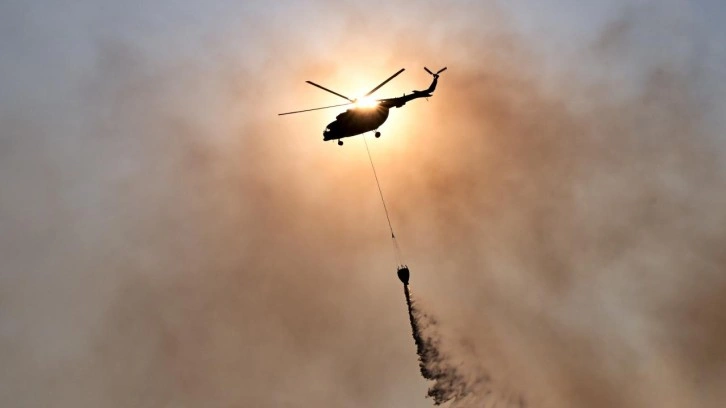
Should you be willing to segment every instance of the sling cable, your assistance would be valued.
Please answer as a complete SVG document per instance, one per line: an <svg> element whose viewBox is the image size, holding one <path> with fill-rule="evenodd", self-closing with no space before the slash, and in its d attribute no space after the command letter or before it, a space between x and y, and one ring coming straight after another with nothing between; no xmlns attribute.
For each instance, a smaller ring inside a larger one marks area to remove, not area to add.
<svg viewBox="0 0 726 408"><path fill-rule="evenodd" d="M404 285L407 286L408 284L410 272L408 266L403 263L403 257L394 232L387 207L374 164L371 153L364 133L363 139L374 176L377 186L390 231L397 265L397 275Z"/></svg>

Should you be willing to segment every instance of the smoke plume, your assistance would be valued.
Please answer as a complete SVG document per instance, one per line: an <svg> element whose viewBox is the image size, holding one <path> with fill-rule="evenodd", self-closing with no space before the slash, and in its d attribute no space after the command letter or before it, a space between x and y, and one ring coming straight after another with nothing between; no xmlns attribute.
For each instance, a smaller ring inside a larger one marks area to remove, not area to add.
<svg viewBox="0 0 726 408"><path fill-rule="evenodd" d="M0 2L0 367L0 407L317 407L426 406L445 399L460 407L524 398L528 407L723 407L726 400L726 255L726 168L723 7L716 1L487 2L341 1L52 1ZM407 70L373 95L384 98L427 87L431 79L422 67L443 71L434 96L393 110L370 146L402 251L416 275L413 313L424 352L432 384L421 378L392 265L389 234L361 138L350 138L343 147L322 141L322 130L340 112L334 109L281 117L276 113L340 103L339 98L305 84L308 79L348 96L364 93L402 67ZM434 400L423 397L432 385Z"/></svg>
<svg viewBox="0 0 726 408"><path fill-rule="evenodd" d="M428 396L434 399L435 404L439 405L452 399L465 397L470 391L465 388L464 380L454 367L448 366L437 348L437 341L431 336L424 337L422 328L431 327L434 322L414 306L410 296L409 287L405 283L404 290L410 323L418 357L421 374L425 379L436 382L428 391Z"/></svg>
<svg viewBox="0 0 726 408"><path fill-rule="evenodd" d="M456 363L440 351L441 340L440 335L436 330L436 321L424 312L412 301L408 284L404 284L404 291L412 333L417 352L420 370L422 377L433 382L428 391L428 397L432 398L436 406L453 400L452 407L463 406L483 406L490 404L505 407L509 406L524 408L526 405L523 397L514 395L503 386L493 384L491 376L487 373L482 371L474 372L472 378L467 378L458 371Z"/></svg>

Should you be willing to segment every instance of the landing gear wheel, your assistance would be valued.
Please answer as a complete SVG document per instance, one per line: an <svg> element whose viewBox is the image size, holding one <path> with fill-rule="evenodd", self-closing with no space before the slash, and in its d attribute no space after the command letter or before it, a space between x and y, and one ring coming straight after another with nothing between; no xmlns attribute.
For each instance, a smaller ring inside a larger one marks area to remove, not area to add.
<svg viewBox="0 0 726 408"><path fill-rule="evenodd" d="M375 135L374 133L375 138L379 138L381 136L381 132L377 131L376 130Z"/></svg>
<svg viewBox="0 0 726 408"><path fill-rule="evenodd" d="M342 140L338 140L337 143L339 146L343 146L343 142Z"/></svg>

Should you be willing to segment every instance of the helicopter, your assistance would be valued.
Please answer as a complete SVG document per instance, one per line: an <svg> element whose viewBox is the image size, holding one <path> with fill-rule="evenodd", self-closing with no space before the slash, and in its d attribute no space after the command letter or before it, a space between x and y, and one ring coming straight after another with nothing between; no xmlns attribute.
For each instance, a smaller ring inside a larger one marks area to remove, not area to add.
<svg viewBox="0 0 726 408"><path fill-rule="evenodd" d="M370 98L373 93L403 72L403 68L391 76L360 98L353 99L308 80L306 83L345 99L348 103L282 113L279 116L306 112L350 105L355 106L342 113L338 114L333 122L329 123L323 133L323 141L336 140L339 146L343 146L343 138L354 136L375 130L375 137L379 138L382 134L377 130L388 118L390 108L400 108L413 99L431 97L437 85L439 75L447 69L447 66L434 73L424 66L425 71L433 76L433 81L426 90L414 90L410 94L399 97L380 99L375 100Z"/></svg>

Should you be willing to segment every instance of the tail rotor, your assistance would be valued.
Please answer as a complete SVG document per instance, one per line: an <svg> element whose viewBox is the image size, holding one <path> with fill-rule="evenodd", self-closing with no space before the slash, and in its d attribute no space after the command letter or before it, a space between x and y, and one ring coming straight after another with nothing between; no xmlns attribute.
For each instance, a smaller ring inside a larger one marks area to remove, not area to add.
<svg viewBox="0 0 726 408"><path fill-rule="evenodd" d="M435 73L430 70L426 67L424 67L425 71L436 78L440 75L439 74L447 70L447 67L445 67L441 69Z"/></svg>

